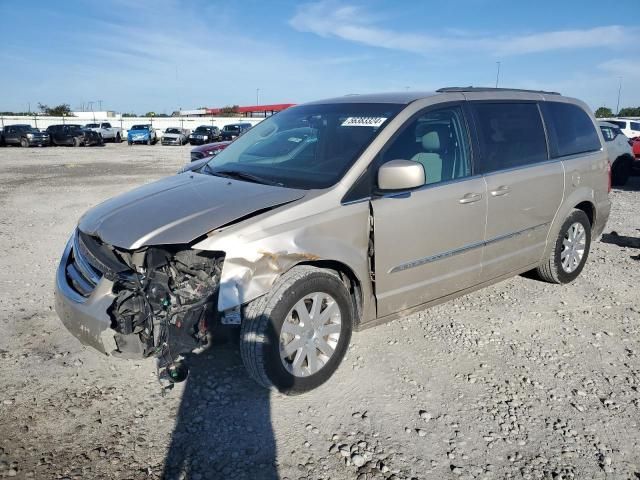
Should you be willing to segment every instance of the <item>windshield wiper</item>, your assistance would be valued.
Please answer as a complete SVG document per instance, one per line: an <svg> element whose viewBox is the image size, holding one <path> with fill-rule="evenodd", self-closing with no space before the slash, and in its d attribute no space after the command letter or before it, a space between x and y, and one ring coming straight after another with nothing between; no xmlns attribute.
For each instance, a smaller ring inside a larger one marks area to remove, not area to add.
<svg viewBox="0 0 640 480"><path fill-rule="evenodd" d="M245 172L238 171L232 170L214 170L206 163L206 168L208 172L214 175L241 180L248 181L255 183L271 185L276 186L282 186L283 184L260 176Z"/></svg>

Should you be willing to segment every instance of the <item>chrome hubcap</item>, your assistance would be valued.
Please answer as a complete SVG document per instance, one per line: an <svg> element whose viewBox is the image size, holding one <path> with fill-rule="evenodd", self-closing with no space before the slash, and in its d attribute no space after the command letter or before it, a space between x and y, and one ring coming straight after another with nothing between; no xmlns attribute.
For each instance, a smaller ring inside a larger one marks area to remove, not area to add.
<svg viewBox="0 0 640 480"><path fill-rule="evenodd" d="M586 245L586 234L585 229L581 223L576 222L570 226L565 235L563 241L563 247L561 253L561 262L563 269L566 273L571 273L575 271L581 263L584 256Z"/></svg>
<svg viewBox="0 0 640 480"><path fill-rule="evenodd" d="M300 299L289 312L282 326L280 337L280 354L281 360L288 372L297 377L303 377L311 375L323 368L335 352L341 334L341 316L339 306L331 295L321 292L314 292Z"/></svg>

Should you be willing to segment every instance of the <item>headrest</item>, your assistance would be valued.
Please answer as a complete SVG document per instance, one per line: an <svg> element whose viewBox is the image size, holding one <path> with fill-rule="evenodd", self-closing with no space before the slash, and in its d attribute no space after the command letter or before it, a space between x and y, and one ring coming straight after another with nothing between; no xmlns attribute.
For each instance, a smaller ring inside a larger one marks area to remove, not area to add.
<svg viewBox="0 0 640 480"><path fill-rule="evenodd" d="M422 137L422 145L424 150L429 151L434 151L439 150L441 146L440 141L440 137L437 131L431 131L427 133Z"/></svg>

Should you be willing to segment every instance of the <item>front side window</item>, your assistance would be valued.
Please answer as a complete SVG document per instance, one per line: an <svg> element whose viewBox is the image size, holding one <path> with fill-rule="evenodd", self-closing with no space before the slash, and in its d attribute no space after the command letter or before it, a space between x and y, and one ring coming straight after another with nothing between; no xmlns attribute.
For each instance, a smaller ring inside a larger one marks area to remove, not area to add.
<svg viewBox="0 0 640 480"><path fill-rule="evenodd" d="M202 173L246 179L263 183L270 183L287 187L304 189L327 188L339 181L381 129L404 106L393 104L338 103L334 104L316 104L293 107L268 118L249 130L223 150L203 167ZM224 126L227 132L231 126Z"/></svg>
<svg viewBox="0 0 640 480"><path fill-rule="evenodd" d="M640 123L636 122L630 122L630 126L631 130L638 131L640 131Z"/></svg>
<svg viewBox="0 0 640 480"><path fill-rule="evenodd" d="M425 184L434 184L471 176L471 164L468 137L461 107L453 106L426 112L409 121L399 134L382 153L379 162L381 164L397 159L412 160L423 165L425 173Z"/></svg>
<svg viewBox="0 0 640 480"><path fill-rule="evenodd" d="M546 139L542 122L537 104L533 103L472 103L471 107L473 112L480 145L480 172L485 173L530 165L548 160Z"/></svg>
<svg viewBox="0 0 640 480"><path fill-rule="evenodd" d="M549 130L553 157L559 157L597 151L602 147L593 122L587 113L577 105L557 102L545 102L543 106L545 119Z"/></svg>

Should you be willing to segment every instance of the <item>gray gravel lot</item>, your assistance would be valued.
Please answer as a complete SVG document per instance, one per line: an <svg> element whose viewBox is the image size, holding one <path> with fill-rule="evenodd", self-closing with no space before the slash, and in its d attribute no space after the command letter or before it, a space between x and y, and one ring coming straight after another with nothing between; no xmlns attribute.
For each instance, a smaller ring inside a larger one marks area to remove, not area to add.
<svg viewBox="0 0 640 480"><path fill-rule="evenodd" d="M108 197L174 172L189 159L189 147L107 145L102 148L0 148L0 348L0 477L128 479L173 478L404 479L486 478L491 479L640 479L640 177L633 177L625 189L612 192L613 212L602 239L595 242L583 275L573 284L558 287L521 276L431 309L354 335L346 360L330 381L310 394L289 398L263 391L247 378L235 344L223 344L194 359L190 379L162 397L152 361L127 361L104 357L82 346L62 327L53 310L53 277L62 248L82 212Z"/></svg>

